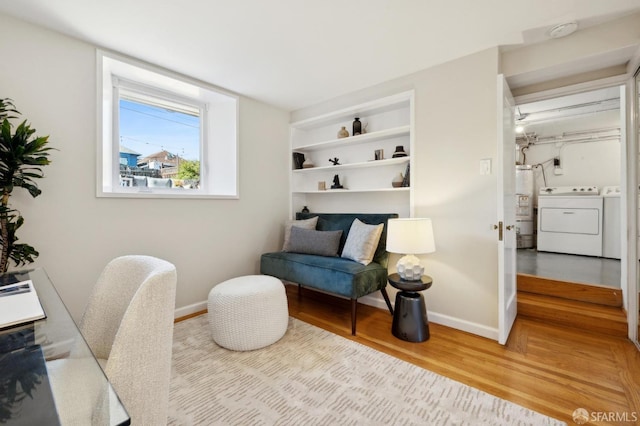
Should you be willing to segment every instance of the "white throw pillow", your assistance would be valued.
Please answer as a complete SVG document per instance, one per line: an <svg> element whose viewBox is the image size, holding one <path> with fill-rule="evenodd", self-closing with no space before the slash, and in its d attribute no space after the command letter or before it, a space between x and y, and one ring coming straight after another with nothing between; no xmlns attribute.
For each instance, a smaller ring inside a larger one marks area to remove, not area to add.
<svg viewBox="0 0 640 426"><path fill-rule="evenodd" d="M309 219L299 220L291 220L287 221L285 225L284 238L283 251L289 251L290 247L290 238L291 230L292 226L293 226L305 229L310 229L315 230L318 220L318 215Z"/></svg>
<svg viewBox="0 0 640 426"><path fill-rule="evenodd" d="M341 257L350 259L365 265L367 265L372 262L383 230L384 224L374 225L365 224L356 218L352 224L349 232L342 252Z"/></svg>

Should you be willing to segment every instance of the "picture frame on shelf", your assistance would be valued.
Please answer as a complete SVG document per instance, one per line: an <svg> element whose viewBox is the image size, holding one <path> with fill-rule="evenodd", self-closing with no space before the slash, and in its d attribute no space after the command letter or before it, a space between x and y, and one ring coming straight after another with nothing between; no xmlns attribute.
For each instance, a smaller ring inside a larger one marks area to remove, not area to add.
<svg viewBox="0 0 640 426"><path fill-rule="evenodd" d="M406 167L406 169L402 183L401 187L410 187L410 163L408 163Z"/></svg>

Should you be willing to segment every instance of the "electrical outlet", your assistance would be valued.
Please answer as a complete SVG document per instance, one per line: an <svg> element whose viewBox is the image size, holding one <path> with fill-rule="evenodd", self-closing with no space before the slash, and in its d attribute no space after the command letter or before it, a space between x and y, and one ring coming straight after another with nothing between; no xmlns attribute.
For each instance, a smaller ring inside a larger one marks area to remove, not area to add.
<svg viewBox="0 0 640 426"><path fill-rule="evenodd" d="M561 166L560 157L556 157L553 159L554 171L554 175L563 175L563 170Z"/></svg>

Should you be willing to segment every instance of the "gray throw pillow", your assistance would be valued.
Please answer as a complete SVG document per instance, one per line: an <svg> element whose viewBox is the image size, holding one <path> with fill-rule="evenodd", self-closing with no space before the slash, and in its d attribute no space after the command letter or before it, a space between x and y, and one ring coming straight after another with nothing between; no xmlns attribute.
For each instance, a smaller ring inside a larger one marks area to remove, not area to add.
<svg viewBox="0 0 640 426"><path fill-rule="evenodd" d="M311 254L323 256L337 256L341 237L343 231L319 231L300 228L292 226L289 244L289 252L293 252L307 254Z"/></svg>
<svg viewBox="0 0 640 426"><path fill-rule="evenodd" d="M292 220L288 221L285 225L284 238L283 251L290 251L289 246L290 235L292 227L295 227L315 230L318 220L318 215L309 219L299 220Z"/></svg>

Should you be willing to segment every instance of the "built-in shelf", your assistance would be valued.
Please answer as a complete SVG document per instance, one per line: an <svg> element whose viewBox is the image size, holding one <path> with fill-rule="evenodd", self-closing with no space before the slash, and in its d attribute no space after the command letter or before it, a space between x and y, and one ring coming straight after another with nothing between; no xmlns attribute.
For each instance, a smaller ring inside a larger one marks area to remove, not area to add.
<svg viewBox="0 0 640 426"><path fill-rule="evenodd" d="M373 160L365 162L352 163L346 164L323 166L299 169L293 170L293 173L307 173L331 171L371 167L381 167L399 164L407 163L411 160L409 156L380 160Z"/></svg>
<svg viewBox="0 0 640 426"><path fill-rule="evenodd" d="M295 152L309 152L317 150L334 148L337 147L342 147L346 145L353 145L374 142L379 140L402 136L409 135L411 126L407 125L354 136L350 136L346 138L339 138L312 144L297 147L292 150Z"/></svg>
<svg viewBox="0 0 640 426"><path fill-rule="evenodd" d="M294 162L300 159L301 155L290 156L291 215L308 205L314 211L335 212L396 212L402 217L412 216L412 192L410 187L393 187L391 182L405 181L407 172L413 168L412 163L414 108L414 91L407 91L356 105L295 122L290 124L290 152L304 155L304 160L318 165L310 168L294 169ZM360 119L366 133L340 138L336 136L341 127L350 130L355 117ZM402 147L408 156L392 158L392 154ZM327 162L327 158L340 158L345 164L333 165ZM333 182L339 182L347 189L329 189ZM374 160L381 153L384 160Z"/></svg>
<svg viewBox="0 0 640 426"><path fill-rule="evenodd" d="M357 116L372 115L379 114L409 106L414 93L410 91L393 95L383 98L339 110L315 117L295 122L290 127L305 130L309 130L331 124L339 123L346 120L351 120Z"/></svg>
<svg viewBox="0 0 640 426"><path fill-rule="evenodd" d="M402 187L396 188L390 187L392 188L381 188L359 189L354 190L348 189L332 189L322 190L300 191L294 191L291 193L298 194L336 194L343 193L341 194L352 193L360 193L383 192L405 192L410 190L410 187Z"/></svg>

